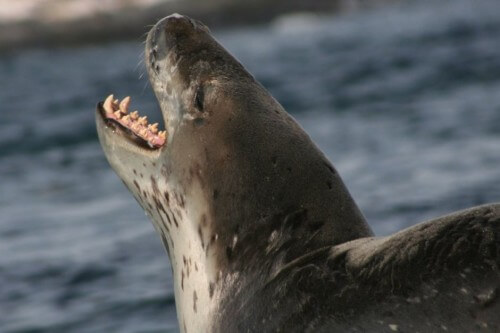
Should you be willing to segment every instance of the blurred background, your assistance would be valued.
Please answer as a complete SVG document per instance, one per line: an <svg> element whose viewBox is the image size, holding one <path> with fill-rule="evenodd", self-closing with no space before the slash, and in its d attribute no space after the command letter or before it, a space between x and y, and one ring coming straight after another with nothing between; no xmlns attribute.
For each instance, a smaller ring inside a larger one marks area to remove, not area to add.
<svg viewBox="0 0 500 333"><path fill-rule="evenodd" d="M208 22L216 38L256 76L300 123L334 163L377 235L385 235L430 218L483 203L500 201L500 14L499 0L383 1L254 1L66 0L0 0L0 333L83 332L178 332L169 262L159 239L143 212L108 165L97 140L94 122L94 105L112 92L119 97L133 95L132 107L159 121L159 110L141 62L144 34L157 19L176 11Z"/></svg>

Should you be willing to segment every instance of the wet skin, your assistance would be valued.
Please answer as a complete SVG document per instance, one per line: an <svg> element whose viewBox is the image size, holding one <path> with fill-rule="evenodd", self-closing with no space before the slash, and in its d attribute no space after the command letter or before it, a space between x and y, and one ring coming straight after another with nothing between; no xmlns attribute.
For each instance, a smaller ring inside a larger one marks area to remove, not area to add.
<svg viewBox="0 0 500 333"><path fill-rule="evenodd" d="M99 137L108 161L152 220L166 247L172 264L179 324L183 331L299 331L368 329L372 331L387 331L390 318L400 328L413 329L427 325L467 328L484 323L493 327L500 325L494 313L500 306L495 292L484 309L469 299L499 287L500 208L495 204L422 224L385 238L374 238L365 220L335 169L302 129L282 107L212 36L202 23L180 15L172 15L158 22L148 34L145 51L148 74L162 112L166 134L166 143L155 146L138 137L132 130L108 118L102 103L98 105L96 118ZM446 323L446 313L469 312L469 304L475 315ZM434 309L432 304L449 305L432 316L424 309ZM394 308L402 310L386 319ZM426 301L407 302L416 297ZM469 291L466 297L461 288Z"/></svg>

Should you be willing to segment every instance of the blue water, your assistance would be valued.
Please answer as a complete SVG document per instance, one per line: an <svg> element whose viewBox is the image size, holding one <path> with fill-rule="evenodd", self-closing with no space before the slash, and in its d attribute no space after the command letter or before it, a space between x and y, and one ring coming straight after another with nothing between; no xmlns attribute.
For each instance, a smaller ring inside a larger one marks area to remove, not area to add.
<svg viewBox="0 0 500 333"><path fill-rule="evenodd" d="M305 15L283 17L266 26L214 32L218 39L241 60L303 126L334 163L377 234L385 235L426 219L471 206L500 200L500 14L500 2L496 0L415 1L414 2L336 16L321 18ZM133 95L133 106L159 120L159 112L140 62L142 46L139 41L108 45L22 51L0 56L0 315L0 332L177 332L177 326L170 268L160 240L142 211L107 164L97 141L94 125L94 104L111 92L118 96Z"/></svg>

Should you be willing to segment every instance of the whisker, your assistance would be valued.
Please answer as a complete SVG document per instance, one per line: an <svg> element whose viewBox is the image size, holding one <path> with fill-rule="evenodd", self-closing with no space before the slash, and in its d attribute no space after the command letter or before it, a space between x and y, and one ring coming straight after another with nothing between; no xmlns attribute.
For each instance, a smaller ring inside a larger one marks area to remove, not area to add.
<svg viewBox="0 0 500 333"><path fill-rule="evenodd" d="M144 84L143 88L141 92L141 96L143 96L145 91L148 84L148 83L147 79Z"/></svg>
<svg viewBox="0 0 500 333"><path fill-rule="evenodd" d="M144 64L144 52L142 52L138 62L134 70L138 70L140 66Z"/></svg>

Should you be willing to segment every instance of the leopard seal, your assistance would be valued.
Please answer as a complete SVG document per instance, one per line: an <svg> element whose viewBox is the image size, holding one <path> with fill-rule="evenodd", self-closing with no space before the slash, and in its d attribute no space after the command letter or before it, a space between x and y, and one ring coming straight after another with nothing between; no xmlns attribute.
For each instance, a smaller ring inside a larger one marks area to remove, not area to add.
<svg viewBox="0 0 500 333"><path fill-rule="evenodd" d="M128 113L130 99L116 100L111 96L98 104L96 115L98 136L109 163L151 219L167 250L173 270L176 305L180 329L184 332L271 332L446 331L495 330L500 328L500 272L500 204L485 205L423 223L386 237L375 237L334 167L295 121L243 66L214 39L205 25L186 16L174 14L161 20L151 29L146 40L145 61L150 81L163 115L165 131L159 131L158 124L150 124L136 112Z"/></svg>

